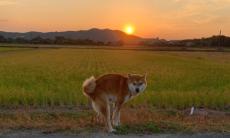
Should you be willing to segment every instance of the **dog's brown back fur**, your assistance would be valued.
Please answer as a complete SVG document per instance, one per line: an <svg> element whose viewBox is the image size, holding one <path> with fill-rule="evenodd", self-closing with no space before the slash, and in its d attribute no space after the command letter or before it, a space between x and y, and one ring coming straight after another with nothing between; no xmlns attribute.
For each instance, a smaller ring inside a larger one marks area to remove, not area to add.
<svg viewBox="0 0 230 138"><path fill-rule="evenodd" d="M128 85L128 80L127 76L123 76L119 74L107 74L102 76L97 79L96 80L96 87L93 93L88 94L92 100L97 100L95 99L105 95L110 95L114 96L118 98L117 100L121 101L122 103L123 98L127 95L129 95Z"/></svg>

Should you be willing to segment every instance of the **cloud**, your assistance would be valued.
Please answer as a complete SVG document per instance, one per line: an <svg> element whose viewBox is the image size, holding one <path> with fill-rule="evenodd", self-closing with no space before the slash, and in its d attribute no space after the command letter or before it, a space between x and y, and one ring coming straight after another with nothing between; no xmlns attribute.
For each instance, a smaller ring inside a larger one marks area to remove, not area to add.
<svg viewBox="0 0 230 138"><path fill-rule="evenodd" d="M14 0L0 0L0 6L5 6L14 5L18 3Z"/></svg>
<svg viewBox="0 0 230 138"><path fill-rule="evenodd" d="M187 21L193 24L204 24L211 23L215 21L218 21L219 19L230 18L230 15L228 14L230 11L230 0L195 0L172 0L172 2L179 4L180 4L180 9L175 11L171 12L171 17L173 17L172 21L182 21L183 23L186 21Z"/></svg>

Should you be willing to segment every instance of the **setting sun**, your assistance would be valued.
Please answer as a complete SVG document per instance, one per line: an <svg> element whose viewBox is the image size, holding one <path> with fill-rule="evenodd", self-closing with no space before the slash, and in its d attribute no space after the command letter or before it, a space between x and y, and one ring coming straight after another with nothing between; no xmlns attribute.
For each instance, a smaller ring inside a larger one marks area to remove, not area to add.
<svg viewBox="0 0 230 138"><path fill-rule="evenodd" d="M127 25L124 30L127 34L133 34L135 30L133 26L129 25Z"/></svg>

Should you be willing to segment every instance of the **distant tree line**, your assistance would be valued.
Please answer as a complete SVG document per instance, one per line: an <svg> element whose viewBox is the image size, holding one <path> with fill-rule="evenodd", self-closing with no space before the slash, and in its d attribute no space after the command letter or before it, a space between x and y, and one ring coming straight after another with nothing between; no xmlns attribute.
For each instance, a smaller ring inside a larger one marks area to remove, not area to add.
<svg viewBox="0 0 230 138"><path fill-rule="evenodd" d="M53 39L38 37L36 37L32 39L26 39L22 37L12 38L5 38L4 36L0 35L0 43L8 43L27 44L48 44L67 45L93 45L98 46L96 45L103 46L121 46L125 44L125 42L121 40L120 41L112 42L95 41L88 39L74 39L66 38L62 36L58 36ZM230 47L230 37L222 35L217 35L219 36L214 36L206 38L196 39L176 40L172 40L168 41L164 39L154 38L156 39L144 39L138 43L140 44L138 45L157 46L193 46L193 47L197 46L201 46L218 47L218 46L223 47Z"/></svg>
<svg viewBox="0 0 230 138"><path fill-rule="evenodd" d="M9 43L26 44L50 44L67 45L93 45L108 46L112 45L117 46L121 46L125 43L122 40L114 42L109 42L95 41L88 39L72 39L66 38L62 36L58 36L53 39L38 37L36 37L32 39L28 40L21 37L15 38L5 38L5 37L0 35L0 43Z"/></svg>
<svg viewBox="0 0 230 138"><path fill-rule="evenodd" d="M218 47L218 46L225 47L230 47L230 37L222 35L217 35L219 36L214 36L206 38L196 39L177 40L172 40L168 41L164 39L155 38L157 39L151 39L145 40L140 43L141 45L156 46L201 46Z"/></svg>

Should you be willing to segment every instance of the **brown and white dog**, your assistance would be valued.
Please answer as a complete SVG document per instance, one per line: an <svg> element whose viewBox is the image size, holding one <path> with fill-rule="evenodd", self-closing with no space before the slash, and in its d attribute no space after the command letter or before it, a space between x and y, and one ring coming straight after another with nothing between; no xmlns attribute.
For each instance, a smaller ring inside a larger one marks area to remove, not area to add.
<svg viewBox="0 0 230 138"><path fill-rule="evenodd" d="M120 110L123 104L127 102L130 99L144 91L147 85L146 76L146 75L129 74L126 76L118 74L107 74L96 78L93 76L85 80L83 84L83 94L90 98L92 102L92 106L94 110L99 114L97 115L101 115L105 118L107 127L108 127L108 131L111 132L115 131L115 129L113 129L112 124L117 127L120 123ZM114 104L114 110L109 108L111 108L110 104ZM112 122L111 124L111 117L110 113L112 112L113 113Z"/></svg>

